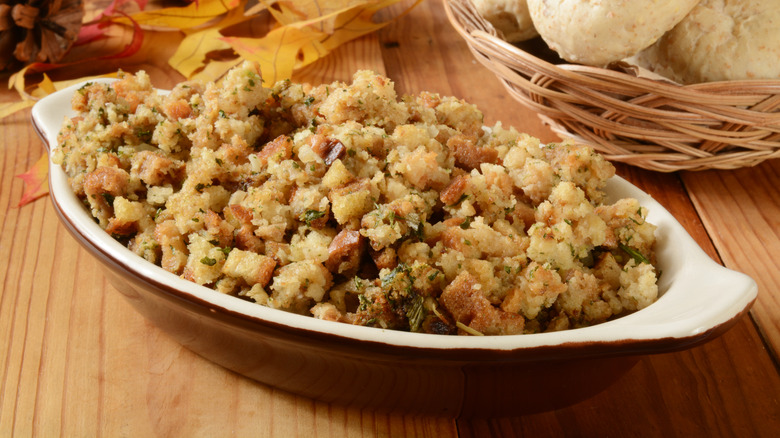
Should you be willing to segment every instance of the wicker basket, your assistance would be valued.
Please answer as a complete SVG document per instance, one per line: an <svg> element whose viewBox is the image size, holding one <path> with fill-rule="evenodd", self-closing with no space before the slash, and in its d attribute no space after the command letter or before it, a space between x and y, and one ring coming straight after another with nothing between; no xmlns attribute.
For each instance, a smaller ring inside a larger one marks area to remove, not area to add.
<svg viewBox="0 0 780 438"><path fill-rule="evenodd" d="M765 160L780 157L780 80L757 80L716 82L682 86L669 81L652 79L636 75L637 68L604 68L549 62L501 39L490 23L480 17L469 0L443 0L449 20L466 41L477 60L494 72L514 98L537 113L560 137L572 137L597 149L608 159L652 170L668 172L680 170L731 169L755 165Z"/></svg>

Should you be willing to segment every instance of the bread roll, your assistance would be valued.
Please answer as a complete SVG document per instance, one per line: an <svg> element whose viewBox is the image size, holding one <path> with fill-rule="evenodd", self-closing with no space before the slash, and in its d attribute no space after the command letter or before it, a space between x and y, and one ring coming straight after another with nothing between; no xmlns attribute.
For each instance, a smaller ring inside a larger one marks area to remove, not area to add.
<svg viewBox="0 0 780 438"><path fill-rule="evenodd" d="M654 44L629 61L683 84L727 80L752 79L780 79L780 0L703 0L682 21Z"/></svg>
<svg viewBox="0 0 780 438"><path fill-rule="evenodd" d="M527 40L537 36L538 34L535 29L528 10L526 0L472 0L475 7L482 17L489 21L496 29L502 32L506 41L511 42L519 42Z"/></svg>
<svg viewBox="0 0 780 438"><path fill-rule="evenodd" d="M571 62L597 66L603 66L635 54L653 43L676 24L697 4L699 0L527 0L529 11L536 29L549 46L563 58Z"/></svg>

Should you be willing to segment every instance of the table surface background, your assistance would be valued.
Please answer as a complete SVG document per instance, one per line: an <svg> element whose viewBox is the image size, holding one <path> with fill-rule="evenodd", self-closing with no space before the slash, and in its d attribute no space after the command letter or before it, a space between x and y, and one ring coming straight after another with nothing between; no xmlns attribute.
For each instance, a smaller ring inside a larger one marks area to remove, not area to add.
<svg viewBox="0 0 780 438"><path fill-rule="evenodd" d="M663 174L617 165L618 173L649 193L670 211L713 259L753 277L759 284L759 296L749 315L720 338L686 351L648 356L613 386L591 399L566 409L514 418L488 419L460 419L391 414L322 403L275 390L223 369L181 347L137 314L108 284L97 263L67 234L47 197L18 209L23 186L19 178L44 152L31 126L28 109L0 121L0 283L0 436L309 436L415 436L440 437L566 435L589 436L773 436L780 428L780 374L777 367L780 336L780 159L747 169ZM315 83L349 80L356 69L372 69L393 79L399 95L426 90L459 97L478 105L490 125L498 120L551 142L558 138L531 112L510 98L492 74L476 62L448 22L440 1L429 0L378 32L344 45L328 57L296 73L294 80ZM120 67L126 71L147 70L156 86L166 89L183 79L165 63L181 37L171 33L147 34L156 41L132 57L102 65L80 65L67 72L70 77L104 73ZM19 98L12 92L2 90L0 102Z"/></svg>

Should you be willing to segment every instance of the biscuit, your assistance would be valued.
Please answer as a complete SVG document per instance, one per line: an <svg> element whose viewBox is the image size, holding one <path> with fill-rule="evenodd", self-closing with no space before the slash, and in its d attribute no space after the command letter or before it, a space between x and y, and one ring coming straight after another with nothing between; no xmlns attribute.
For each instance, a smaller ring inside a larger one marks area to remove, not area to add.
<svg viewBox="0 0 780 438"><path fill-rule="evenodd" d="M530 16L526 0L473 0L473 4L482 17L489 21L496 29L502 32L506 41L511 42L521 42L538 36Z"/></svg>
<svg viewBox="0 0 780 438"><path fill-rule="evenodd" d="M527 0L529 11L536 29L549 46L563 58L571 62L597 66L603 66L630 56L649 46L680 21L700 0Z"/></svg>
<svg viewBox="0 0 780 438"><path fill-rule="evenodd" d="M630 61L677 82L685 84L728 80L780 78L780 3L775 0L703 0L678 24L654 44L633 57Z"/></svg>

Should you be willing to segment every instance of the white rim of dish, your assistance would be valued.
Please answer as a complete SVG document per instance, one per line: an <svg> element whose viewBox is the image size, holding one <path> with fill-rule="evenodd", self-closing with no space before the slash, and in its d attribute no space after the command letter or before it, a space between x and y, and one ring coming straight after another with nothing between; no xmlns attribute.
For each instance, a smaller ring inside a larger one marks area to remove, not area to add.
<svg viewBox="0 0 780 438"><path fill-rule="evenodd" d="M657 259L660 272L658 300L643 310L593 326L548 333L500 336L447 336L380 329L321 320L266 307L235 297L221 294L211 289L183 279L141 258L126 248L97 225L70 188L64 170L50 162L50 194L80 234L91 244L147 281L162 283L209 305L215 311L224 310L280 325L358 340L412 348L513 350L570 344L617 343L671 339L694 338L727 323L744 312L757 297L757 285L751 277L724 267L709 258L672 215L650 196L620 177L615 176L608 182L606 190L611 200L634 196L649 212L647 220L657 225ZM56 148L58 132L65 116L74 116L70 103L73 93L88 81L54 92L36 103L32 111L32 122L52 151ZM112 82L112 79L98 79L88 82Z"/></svg>

